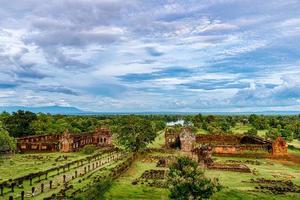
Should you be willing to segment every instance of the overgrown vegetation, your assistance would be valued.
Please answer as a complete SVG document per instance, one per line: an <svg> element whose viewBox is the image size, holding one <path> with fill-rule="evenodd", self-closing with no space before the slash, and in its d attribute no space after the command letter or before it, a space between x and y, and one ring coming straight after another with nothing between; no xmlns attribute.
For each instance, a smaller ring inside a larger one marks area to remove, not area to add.
<svg viewBox="0 0 300 200"><path fill-rule="evenodd" d="M97 148L93 145L87 145L83 147L81 151L82 153L86 155L90 155L94 153L95 152Z"/></svg>

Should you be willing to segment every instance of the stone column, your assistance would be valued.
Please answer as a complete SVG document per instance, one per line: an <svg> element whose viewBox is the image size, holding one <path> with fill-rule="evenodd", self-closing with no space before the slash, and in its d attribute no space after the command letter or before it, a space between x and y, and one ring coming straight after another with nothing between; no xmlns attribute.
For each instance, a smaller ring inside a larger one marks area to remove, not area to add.
<svg viewBox="0 0 300 200"><path fill-rule="evenodd" d="M35 191L35 187L32 187L31 192L32 190L32 195L33 195Z"/></svg>
<svg viewBox="0 0 300 200"><path fill-rule="evenodd" d="M11 192L14 192L14 189L15 183L11 183Z"/></svg>
<svg viewBox="0 0 300 200"><path fill-rule="evenodd" d="M24 200L25 192L23 190L21 193L21 200Z"/></svg>
<svg viewBox="0 0 300 200"><path fill-rule="evenodd" d="M44 191L44 184L42 182L41 187L41 193L45 192Z"/></svg>
<svg viewBox="0 0 300 200"><path fill-rule="evenodd" d="M49 185L50 189L52 189L52 179L49 183L50 187Z"/></svg>

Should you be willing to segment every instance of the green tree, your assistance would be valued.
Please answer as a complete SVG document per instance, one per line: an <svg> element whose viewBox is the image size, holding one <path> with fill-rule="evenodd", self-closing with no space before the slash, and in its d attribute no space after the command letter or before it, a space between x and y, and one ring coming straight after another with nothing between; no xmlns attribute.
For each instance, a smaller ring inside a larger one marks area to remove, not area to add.
<svg viewBox="0 0 300 200"><path fill-rule="evenodd" d="M200 114L196 115L192 118L192 123L193 123L195 127L200 128L202 123L203 123L203 116Z"/></svg>
<svg viewBox="0 0 300 200"><path fill-rule="evenodd" d="M203 172L198 168L198 163L187 157L179 157L169 168L168 179L169 189L170 191L169 198L173 200L192 200L209 199L213 194L221 189L221 185L219 184L217 179L213 180L213 181L205 177Z"/></svg>
<svg viewBox="0 0 300 200"><path fill-rule="evenodd" d="M258 132L257 129L253 128L249 129L246 133L247 135L251 135L256 136Z"/></svg>
<svg viewBox="0 0 300 200"><path fill-rule="evenodd" d="M0 153L3 152L15 151L16 149L16 140L12 137L10 137L8 132L4 129L3 130L1 123L0 125Z"/></svg>
<svg viewBox="0 0 300 200"><path fill-rule="evenodd" d="M274 140L278 137L281 136L281 135L278 129L274 128L270 128L266 133L265 137L268 139Z"/></svg>
<svg viewBox="0 0 300 200"><path fill-rule="evenodd" d="M28 111L24 111L20 110L16 112L15 112L11 115L7 117L3 120L3 127L8 131L11 136L16 137L20 137L34 134L34 132L31 127L31 122L37 119L37 118L36 114Z"/></svg>
<svg viewBox="0 0 300 200"><path fill-rule="evenodd" d="M150 120L147 120L141 117L131 115L129 116L123 116L119 118L117 123L115 127L113 127L113 132L114 136L119 144L123 146L125 149L130 150L134 152L137 152L145 148L149 143L153 142L157 135L155 128L152 124Z"/></svg>

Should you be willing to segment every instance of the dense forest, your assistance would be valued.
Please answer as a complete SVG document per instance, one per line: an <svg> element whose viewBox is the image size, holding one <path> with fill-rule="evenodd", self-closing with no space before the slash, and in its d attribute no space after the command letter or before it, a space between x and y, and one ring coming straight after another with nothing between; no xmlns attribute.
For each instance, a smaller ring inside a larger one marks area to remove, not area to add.
<svg viewBox="0 0 300 200"><path fill-rule="evenodd" d="M40 113L36 114L28 111L19 110L19 111L11 113L4 112L0 114L0 143L6 144L7 143L13 146L15 142L13 138L21 137L31 135L54 134L61 134L67 130L72 133L77 134L93 131L95 128L103 125L111 127L115 132L124 133L124 129L129 129L135 126L134 128L142 128L147 129L152 128L152 131L156 132L165 128L166 123L181 120L185 121L183 125L191 126L195 132L202 130L209 134L233 134L232 128L239 124L245 125L251 128L244 133L247 134L256 135L259 130L266 130L265 137L268 139L273 139L279 136L284 137L287 141L291 141L294 139L300 139L300 115L296 116L267 116L251 114L253 115L235 116L213 115L203 115L199 114L195 115L113 115L81 116L57 115L53 115ZM130 128L125 123L132 125ZM2 152L8 147L3 147ZM125 130L126 135L130 133Z"/></svg>

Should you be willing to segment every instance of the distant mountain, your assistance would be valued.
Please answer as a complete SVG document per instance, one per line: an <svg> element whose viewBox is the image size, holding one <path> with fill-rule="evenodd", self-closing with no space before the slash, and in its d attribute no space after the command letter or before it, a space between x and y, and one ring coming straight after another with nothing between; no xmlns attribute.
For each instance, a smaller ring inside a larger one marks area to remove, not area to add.
<svg viewBox="0 0 300 200"><path fill-rule="evenodd" d="M200 113L204 115L244 115L256 114L261 115L299 115L300 111L265 111L243 112L216 112L210 111L212 112L206 111L192 112L160 111L162 112L156 111L147 111L125 112L94 112L84 111L79 109L75 107L53 106L34 107L16 106L0 106L0 112L6 111L11 113L19 110L23 110L30 111L36 113L40 113L38 112L45 113L54 114L77 115L126 115L130 114L141 115L192 115Z"/></svg>
<svg viewBox="0 0 300 200"><path fill-rule="evenodd" d="M0 112L6 111L7 112L14 112L20 110L30 111L35 113L39 113L39 112L43 113L56 114L79 114L88 113L85 111L83 111L75 107L54 106L33 107L17 106L0 106Z"/></svg>

